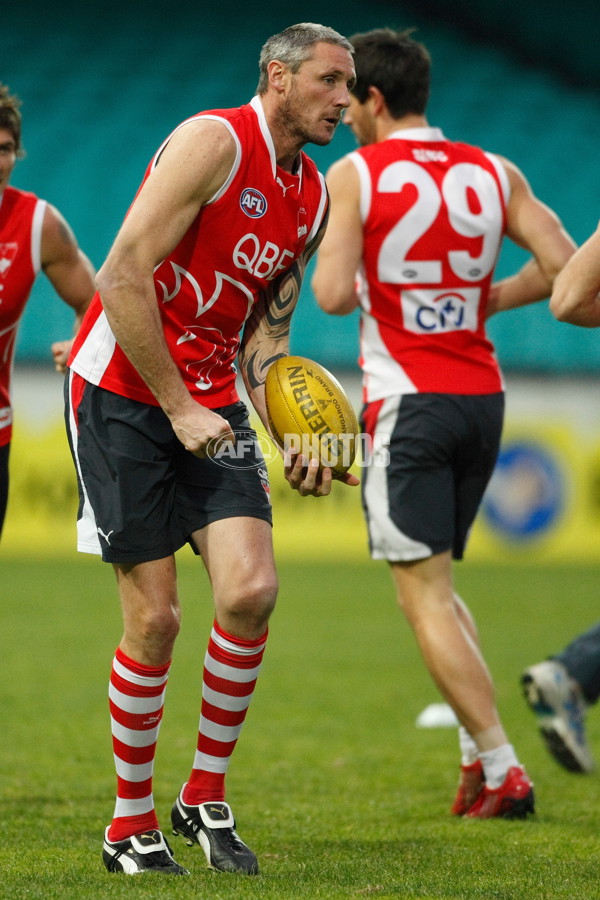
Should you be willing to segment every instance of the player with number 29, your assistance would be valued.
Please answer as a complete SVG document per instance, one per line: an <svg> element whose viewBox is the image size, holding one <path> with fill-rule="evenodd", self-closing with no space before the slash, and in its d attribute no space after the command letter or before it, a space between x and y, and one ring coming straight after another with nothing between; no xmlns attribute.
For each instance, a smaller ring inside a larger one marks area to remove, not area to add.
<svg viewBox="0 0 600 900"><path fill-rule="evenodd" d="M575 248L556 215L534 195L524 175L512 162L480 148L450 140L426 116L430 85L430 57L426 48L405 32L379 29L352 37L357 78L344 119L361 146L332 165L327 177L332 211L312 282L317 299L324 311L339 316L360 308L364 403L361 425L376 445L389 451L389 465L379 466L375 457L363 472L362 492L372 558L388 561L398 602L414 631L426 665L438 689L458 718L461 756L459 788L450 812L475 818L524 818L535 810L533 786L505 732L496 707L492 680L482 655L473 617L453 587L452 560L462 558L469 531L494 467L502 431L504 408L503 378L484 324L491 314L539 301L550 296L553 281ZM493 282L494 269L505 235L532 254L516 275Z"/></svg>

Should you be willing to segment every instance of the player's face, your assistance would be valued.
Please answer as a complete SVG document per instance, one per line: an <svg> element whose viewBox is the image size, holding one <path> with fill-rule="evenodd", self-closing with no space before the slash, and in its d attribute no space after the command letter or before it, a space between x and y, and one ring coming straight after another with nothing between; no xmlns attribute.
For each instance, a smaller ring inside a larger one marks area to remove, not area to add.
<svg viewBox="0 0 600 900"><path fill-rule="evenodd" d="M11 132L6 129L0 128L0 194L8 184L11 174L16 162L16 145Z"/></svg>
<svg viewBox="0 0 600 900"><path fill-rule="evenodd" d="M357 141L360 146L365 146L376 141L375 128L375 123L370 111L368 102L361 104L355 96L351 94L349 107L344 114L343 121L352 131Z"/></svg>
<svg viewBox="0 0 600 900"><path fill-rule="evenodd" d="M318 43L314 46L311 58L302 63L297 73L290 74L287 93L282 103L282 117L286 124L286 130L296 136L301 143L313 143L319 145L327 145L331 140L336 128L341 120L343 110L347 108L350 102L349 88L354 84L355 72L351 54L342 47L326 43Z"/></svg>

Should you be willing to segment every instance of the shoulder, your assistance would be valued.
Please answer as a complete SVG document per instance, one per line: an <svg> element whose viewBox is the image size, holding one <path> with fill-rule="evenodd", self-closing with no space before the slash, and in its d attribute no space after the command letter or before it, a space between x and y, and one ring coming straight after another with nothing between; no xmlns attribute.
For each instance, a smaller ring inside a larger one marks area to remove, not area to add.
<svg viewBox="0 0 600 900"><path fill-rule="evenodd" d="M213 134L225 139L228 134L235 141L235 135L248 129L257 127L257 116L249 104L241 107L206 110L198 113L180 123L167 139L165 144L180 132L184 132L188 135L196 134L205 137Z"/></svg>
<svg viewBox="0 0 600 900"><path fill-rule="evenodd" d="M335 184L341 183L346 179L350 179L350 183L356 181L357 173L364 163L364 157L360 151L354 151L342 157L331 165L327 172L326 178L328 186Z"/></svg>
<svg viewBox="0 0 600 900"><path fill-rule="evenodd" d="M462 142L451 141L448 145L457 155L457 161L471 162L493 173L499 185L505 203L507 203L522 178L522 173L510 161L496 153L479 146Z"/></svg>
<svg viewBox="0 0 600 900"><path fill-rule="evenodd" d="M361 184L363 191L368 189L368 178L363 157L356 152L346 155L331 165L327 173L326 182L332 201L332 206L341 210L343 205L344 210L357 204L361 194Z"/></svg>
<svg viewBox="0 0 600 900"><path fill-rule="evenodd" d="M0 196L0 217L4 240L20 233L23 237L31 232L34 242L38 241L41 235L47 203L32 192L24 191L8 185Z"/></svg>
<svg viewBox="0 0 600 900"><path fill-rule="evenodd" d="M370 207L371 190L352 158L348 155L333 163L327 172L326 183L330 198L330 222L333 228L346 230L357 228Z"/></svg>
<svg viewBox="0 0 600 900"><path fill-rule="evenodd" d="M494 167L501 165L502 159L499 155L484 148L478 145L460 141L448 140L446 144L447 151L456 157L460 157L466 162L470 161L481 164L491 165Z"/></svg>
<svg viewBox="0 0 600 900"><path fill-rule="evenodd" d="M44 202L44 208L41 235L41 242L42 264L46 264L57 258L70 254L77 246L76 238L69 224L64 216L54 205Z"/></svg>
<svg viewBox="0 0 600 900"><path fill-rule="evenodd" d="M496 166L497 170L506 181L508 197L530 196L532 193L528 180L522 170L513 162L505 157L489 153L487 155Z"/></svg>
<svg viewBox="0 0 600 900"><path fill-rule="evenodd" d="M44 228L48 227L53 229L60 228L69 228L68 224L65 217L56 206L48 202L44 201Z"/></svg>
<svg viewBox="0 0 600 900"><path fill-rule="evenodd" d="M208 114L200 114L184 121L175 129L159 149L148 168L144 186L150 182L172 194L176 188L182 195L197 196L201 203L206 203L221 189L239 163L241 153L240 140L229 122L224 117Z"/></svg>
<svg viewBox="0 0 600 900"><path fill-rule="evenodd" d="M526 181L525 175L519 167L513 162L505 157L496 154L488 153L486 155L495 160L500 164L511 182L515 182Z"/></svg>
<svg viewBox="0 0 600 900"><path fill-rule="evenodd" d="M190 150L196 148L200 151L207 146L207 141L217 145L216 149L225 152L235 145L235 140L231 120L224 116L210 113L203 113L186 120L179 125L172 133L157 154L157 158L161 155L163 150L175 147Z"/></svg>
<svg viewBox="0 0 600 900"><path fill-rule="evenodd" d="M150 165L150 169L154 169L163 156L173 156L174 152L194 155L204 155L208 152L215 159L234 155L239 149L239 139L237 133L240 126L248 117L245 106L228 109L215 109L199 112L180 122L159 147Z"/></svg>
<svg viewBox="0 0 600 900"><path fill-rule="evenodd" d="M43 202L37 195L32 192L19 189L9 185L4 190L2 197L2 202L14 206L17 204L34 207L39 202Z"/></svg>

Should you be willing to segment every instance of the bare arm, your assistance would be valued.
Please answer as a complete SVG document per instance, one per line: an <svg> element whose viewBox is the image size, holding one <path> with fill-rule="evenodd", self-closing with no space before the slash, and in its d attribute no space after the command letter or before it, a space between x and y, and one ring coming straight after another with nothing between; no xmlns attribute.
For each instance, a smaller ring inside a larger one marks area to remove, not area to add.
<svg viewBox="0 0 600 900"><path fill-rule="evenodd" d="M56 292L75 312L74 334L79 328L84 314L95 292L94 276L95 272L91 262L78 246L75 236L65 219L55 207L48 205L44 215L41 243L41 262L42 268ZM72 339L56 342L51 347L57 371L64 373Z"/></svg>
<svg viewBox="0 0 600 900"><path fill-rule="evenodd" d="M522 172L510 161L501 159L510 182L511 194L507 209L507 234L515 243L531 252L533 257L514 275L496 282L492 286L488 302L487 316L540 301L550 296L555 278L576 249L576 245L566 231L557 215L534 195Z"/></svg>
<svg viewBox="0 0 600 900"><path fill-rule="evenodd" d="M235 157L235 144L224 124L210 120L198 120L187 124L174 134L161 155L160 161L146 181L134 202L103 266L98 274L97 284L109 323L118 343L144 380L169 418L178 437L188 450L202 456L211 440L221 437L232 438L231 430L226 420L196 402L189 393L165 342L153 278L154 268L178 245L202 207L224 183L231 170Z"/></svg>
<svg viewBox="0 0 600 900"><path fill-rule="evenodd" d="M330 217L326 233L318 253L317 263L311 285L319 305L325 312L335 315L344 315L353 311L359 304L355 286L356 275L362 259L363 241L359 202L360 197L358 171L350 160L343 158L331 167L326 178L331 200Z"/></svg>
<svg viewBox="0 0 600 900"><path fill-rule="evenodd" d="M246 325L239 355L240 369L249 397L267 430L269 430L265 399L264 384L269 367L276 359L289 354L289 335L291 318L299 297L303 278L307 264L321 242L327 223L325 219L314 239L290 269L277 279L256 304ZM291 486L303 495L323 496L330 493L332 480L331 469L321 469L314 464L307 467L306 462L300 455L285 460L285 476ZM352 485L358 484L356 477L347 473L341 480Z"/></svg>
<svg viewBox="0 0 600 900"><path fill-rule="evenodd" d="M551 289L545 276L535 259L529 259L517 273L495 282L491 285L486 313L488 318L497 313L525 306L548 298Z"/></svg>
<svg viewBox="0 0 600 900"><path fill-rule="evenodd" d="M571 258L562 271L556 278L550 304L550 308L555 317L561 321L585 327L600 327L600 226Z"/></svg>
<svg viewBox="0 0 600 900"><path fill-rule="evenodd" d="M303 253L286 272L274 280L255 305L245 327L239 355L240 369L248 394L264 425L268 428L268 424L264 395L264 384L268 369L275 360L289 353L289 337L291 318L298 301L307 264L321 242L325 229L327 220L325 219L311 244L306 247Z"/></svg>

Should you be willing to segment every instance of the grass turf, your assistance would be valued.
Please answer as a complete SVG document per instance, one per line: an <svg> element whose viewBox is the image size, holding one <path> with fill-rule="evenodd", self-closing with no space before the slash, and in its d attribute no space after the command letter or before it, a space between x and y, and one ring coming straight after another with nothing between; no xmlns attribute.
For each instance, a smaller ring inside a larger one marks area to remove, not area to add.
<svg viewBox="0 0 600 900"><path fill-rule="evenodd" d="M495 679L499 705L507 731L535 782L538 813L527 822L453 820L448 814L458 772L456 729L417 730L414 719L426 704L440 700L423 667L410 632L394 606L389 575L384 564L307 561L280 564L281 589L259 685L228 775L228 793L243 837L260 856L261 877L241 878L208 872L198 848L188 848L179 837L172 840L178 861L192 870L191 878L110 876L100 862L102 832L112 813L114 788L106 695L110 660L120 635L120 614L111 570L96 560L79 557L66 560L4 559L0 562L3 599L0 766L0 898L204 898L475 898L486 900L590 900L600 897L599 775L575 776L564 772L546 753L517 685L521 669L555 651L596 618L600 570L592 567L457 565L457 586L477 618L484 650ZM155 802L166 834L170 806L192 763L199 707L201 667L212 614L206 577L200 563L183 554L179 562L183 623L174 658L155 770ZM593 709L588 720L589 739L600 758L598 715Z"/></svg>

